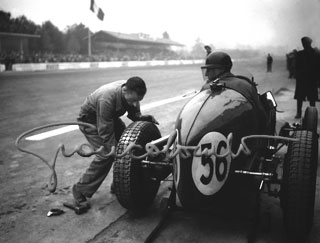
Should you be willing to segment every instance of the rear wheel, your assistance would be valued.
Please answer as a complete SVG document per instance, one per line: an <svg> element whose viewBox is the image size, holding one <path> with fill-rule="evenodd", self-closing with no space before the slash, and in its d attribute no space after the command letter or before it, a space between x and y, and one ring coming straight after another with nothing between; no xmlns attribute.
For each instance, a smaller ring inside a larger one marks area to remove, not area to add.
<svg viewBox="0 0 320 243"><path fill-rule="evenodd" d="M311 131L315 133L317 133L318 114L316 107L312 107L308 106L305 112L305 114L302 123L302 129L309 131Z"/></svg>
<svg viewBox="0 0 320 243"><path fill-rule="evenodd" d="M316 182L317 166L318 152L318 141L314 133L307 131L296 131L293 136L300 141L290 143L284 164L283 171L283 179L281 187L281 204L283 211L284 221L284 225L290 238L301 239L307 236L311 229L313 223Z"/></svg>
<svg viewBox="0 0 320 243"><path fill-rule="evenodd" d="M151 205L156 195L160 185L160 181L156 180L151 180L151 178L145 174L141 165L141 160L134 160L128 153L123 157L115 160L113 171L113 181L116 195L119 202L123 207L136 211L140 211L144 210ZM144 148L142 150L136 149L133 150L134 155L141 155L145 153L144 147L147 143L162 137L157 127L152 122L138 121L129 125L123 133L118 143L116 153L118 156L123 153L127 146L132 142L140 145Z"/></svg>

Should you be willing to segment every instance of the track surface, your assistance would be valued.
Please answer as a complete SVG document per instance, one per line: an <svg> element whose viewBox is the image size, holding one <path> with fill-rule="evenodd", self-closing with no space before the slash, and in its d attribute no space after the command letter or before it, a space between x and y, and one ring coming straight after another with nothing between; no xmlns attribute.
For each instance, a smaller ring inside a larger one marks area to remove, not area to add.
<svg viewBox="0 0 320 243"><path fill-rule="evenodd" d="M161 100L185 94L199 89L203 83L199 65L189 65L185 66L105 69L78 70L43 72L7 73L0 74L0 101L2 105L0 121L0 189L0 242L143 242L160 218L159 203L162 197L167 195L170 182L163 183L153 207L143 216L132 215L120 206L115 197L109 193L109 186L112 179L111 172L91 201L93 208L86 214L79 216L61 206L64 201L71 199L71 187L78 179L87 166L90 159L77 156L66 158L59 156L57 164L58 186L56 193L49 194L46 187L49 173L48 168L36 158L19 152L14 146L14 142L18 135L27 130L50 123L69 121L74 121L86 95L103 84L137 75L146 80L148 91L146 97L142 102L142 106ZM241 202L242 194L236 195L223 208L207 213L175 212L168 225L157 238L156 242L245 242L244 218L245 214ZM265 73L265 63L259 60L242 64L235 63L235 70L245 67L254 75L261 93L267 90L277 91L279 110L285 110L278 117L279 125L285 121L294 122L295 102L292 98L294 81L287 79L284 60L274 61L274 73ZM85 141L80 132L75 131L36 142L24 142L23 145L39 153L48 159L52 157L59 143L64 143L69 149ZM278 199L263 197L263 212L271 215L272 226L270 232L261 232L256 242L286 242L282 226L282 217ZM160 123L159 128L164 136L172 131L177 114L187 100L182 100L150 109L145 111L154 115ZM315 223L309 242L320 242L319 223L320 216L319 187L317 183L317 193ZM66 211L64 215L46 218L47 211L52 208L60 208Z"/></svg>

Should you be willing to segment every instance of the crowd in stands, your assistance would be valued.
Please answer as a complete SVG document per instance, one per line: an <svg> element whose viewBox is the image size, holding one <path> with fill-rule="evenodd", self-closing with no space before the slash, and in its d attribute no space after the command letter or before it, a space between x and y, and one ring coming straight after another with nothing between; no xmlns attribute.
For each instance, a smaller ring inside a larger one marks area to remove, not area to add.
<svg viewBox="0 0 320 243"><path fill-rule="evenodd" d="M6 65L6 69L10 69L10 65L18 63L46 63L69 62L94 62L117 61L136 61L159 60L165 60L184 59L184 57L173 51L165 49L164 50L156 49L141 50L131 49L123 49L119 50L111 49L100 53L93 49L93 55L75 54L57 54L45 52L33 52L28 54L24 54L16 51L6 52L0 52L0 63Z"/></svg>
<svg viewBox="0 0 320 243"><path fill-rule="evenodd" d="M103 53L100 52L98 56L99 60L97 61L137 61L158 60L164 60L181 59L181 56L175 52L170 50L164 49L134 49L130 48L118 50L109 48L107 51L101 52ZM99 53L96 51L94 51L94 53Z"/></svg>

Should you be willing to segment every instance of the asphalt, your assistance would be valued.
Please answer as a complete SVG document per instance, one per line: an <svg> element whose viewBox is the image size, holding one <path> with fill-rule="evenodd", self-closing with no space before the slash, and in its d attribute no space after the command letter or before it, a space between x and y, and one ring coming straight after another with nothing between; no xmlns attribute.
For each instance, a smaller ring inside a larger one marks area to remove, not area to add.
<svg viewBox="0 0 320 243"><path fill-rule="evenodd" d="M175 211L165 223L153 242L238 242L247 242L246 233L246 210L248 205L241 205L241 198L245 196L240 194L235 196L234 200L240 205L236 205L232 202L226 202L224 208L213 210L215 212L185 212ZM160 221L161 217L160 203L162 198L168 197L168 189L171 183L164 183L157 198L153 207L147 212L148 216L138 217L125 213L113 223L108 225L88 242L94 243L117 242L143 242ZM288 243L293 241L288 239L283 227L282 214L278 199L263 195L262 198L262 208L261 212L262 218L258 231L258 235L256 239L256 243ZM289 84L274 91L277 102L277 132L284 123L289 122L290 124L301 123L301 119L295 119L296 111L296 103L293 99L295 86L295 80L289 80ZM314 226L306 243L315 243L320 241L320 179L320 170L318 166L316 200ZM303 110L309 105L305 101L303 105ZM317 102L317 108L320 109L320 104Z"/></svg>
<svg viewBox="0 0 320 243"><path fill-rule="evenodd" d="M151 231L157 224L161 216L160 202L163 197L168 196L170 182L163 182L154 204L143 216L132 215L119 205L115 195L109 193L112 176L111 172L91 201L92 208L86 213L78 216L70 209L64 207L63 203L72 198L71 191L71 184L79 178L90 159L77 156L68 162L61 156L57 157L60 162L56 166L59 182L56 192L49 194L47 184L49 173L47 168L34 157L11 149L7 156L1 162L0 166L6 163L7 157L10 162L8 170L2 170L7 174L1 176L2 196L0 216L0 242L46 242L55 243L66 242L70 243L87 242L95 243L110 242L120 243L125 242L143 242ZM207 229L204 222L209 222L201 218L195 218L189 215L180 216L178 221L173 220L155 242L209 242L213 239L217 242L245 242L243 233L238 233L236 225L231 226L227 223L217 220L215 230ZM294 93L295 81L287 79L285 70L281 68L281 72L261 74L262 79L267 81L276 80L271 87L263 83L259 86L263 90L271 89L274 93L277 103L277 129L286 122L293 123L301 121L294 118L296 111L296 104L293 98ZM267 199L265 206L273 210L273 222L275 226L272 232L260 238L257 242L286 242L282 232L281 213L276 200ZM60 139L52 138L44 144L40 143L33 144L27 147L39 151L45 151L45 155L51 158L59 139L70 144L85 141L81 133L73 132L63 135ZM160 131L165 130L163 136L170 130L173 124L164 113L176 114L186 100L167 105L160 110L154 111L161 123ZM314 225L308 243L320 242L320 218L319 167L318 170L316 204ZM49 209L60 209L65 212L60 215L47 217ZM166 95L159 90L159 96ZM320 105L317 101L316 105L319 111ZM304 102L303 109L309 104ZM6 185L6 180L11 183Z"/></svg>

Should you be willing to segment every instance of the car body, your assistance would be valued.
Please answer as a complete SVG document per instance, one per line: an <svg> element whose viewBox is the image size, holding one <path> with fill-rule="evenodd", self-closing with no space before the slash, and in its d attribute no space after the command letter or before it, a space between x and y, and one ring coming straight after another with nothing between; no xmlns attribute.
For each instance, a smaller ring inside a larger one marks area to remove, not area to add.
<svg viewBox="0 0 320 243"><path fill-rule="evenodd" d="M307 236L312 226L314 205L318 151L317 121L318 117L316 107L308 107L301 124L291 125L287 123L281 128L278 135L276 131L276 102L271 92L259 95L259 102L258 106L254 104L236 88L230 88L222 79L210 83L210 88L200 91L184 105L176 119L175 130L169 135L163 137L154 123L138 121L129 125L122 135L118 144L113 176L116 195L121 205L130 210L141 211L151 205L157 193L161 181L173 174L173 185L174 203L178 202L179 206L192 209L210 206L227 189L226 185L232 176L236 175L251 176L253 184L257 185L253 193L259 194L264 188L268 194L280 198L281 206L283 211L285 228L291 236L302 238ZM276 155L282 147L287 147L286 155L281 160ZM270 185L276 185L281 188L278 192L270 191ZM255 85L252 79L244 77L242 82L247 82L251 85ZM263 118L258 107L262 107L264 114Z"/></svg>

